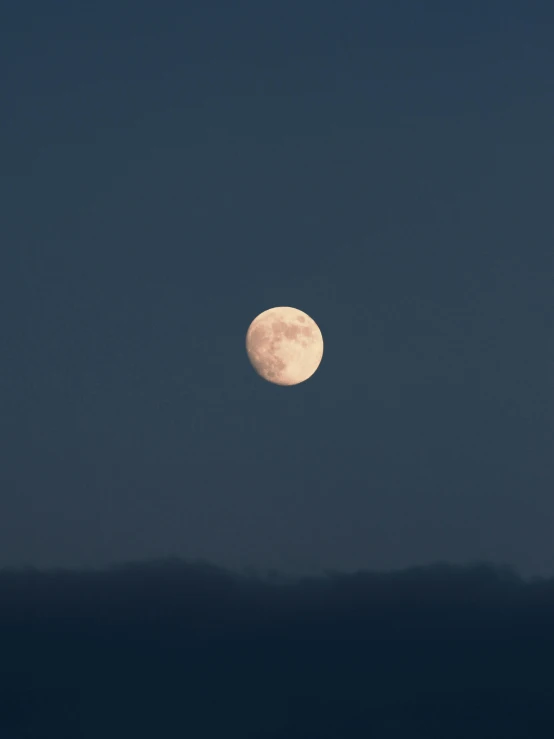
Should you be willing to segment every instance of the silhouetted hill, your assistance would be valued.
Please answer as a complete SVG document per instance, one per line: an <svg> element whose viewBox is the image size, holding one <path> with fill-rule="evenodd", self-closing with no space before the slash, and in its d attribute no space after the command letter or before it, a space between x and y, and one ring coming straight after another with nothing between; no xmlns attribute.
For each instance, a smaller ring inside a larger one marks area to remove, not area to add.
<svg viewBox="0 0 554 739"><path fill-rule="evenodd" d="M0 739L76 739L161 737L284 739L416 738L529 739L554 736L554 580L524 581L508 569L483 565L464 567L440 565L385 574L364 572L301 578L245 576L207 564L168 560L93 571L3 570L0 574Z"/></svg>

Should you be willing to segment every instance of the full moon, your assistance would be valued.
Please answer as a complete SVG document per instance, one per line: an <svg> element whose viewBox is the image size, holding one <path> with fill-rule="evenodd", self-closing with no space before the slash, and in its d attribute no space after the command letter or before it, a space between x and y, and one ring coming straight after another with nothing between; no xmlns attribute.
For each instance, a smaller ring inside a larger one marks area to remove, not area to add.
<svg viewBox="0 0 554 739"><path fill-rule="evenodd" d="M290 307L276 307L267 310L258 315L249 326L246 337L246 349L250 362L258 374L264 379L277 385L288 386L302 383L313 375L320 364L323 353L323 339L320 329L312 318L300 310Z"/></svg>

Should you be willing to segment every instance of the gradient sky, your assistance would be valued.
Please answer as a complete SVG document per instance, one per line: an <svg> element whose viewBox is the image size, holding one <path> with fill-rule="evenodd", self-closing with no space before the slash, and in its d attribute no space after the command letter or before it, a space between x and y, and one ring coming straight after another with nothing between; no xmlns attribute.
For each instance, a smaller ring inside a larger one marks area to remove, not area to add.
<svg viewBox="0 0 554 739"><path fill-rule="evenodd" d="M443 560L506 562L529 574L554 573L554 352L553 245L554 141L554 7L552 3L488 2L278 2L213 0L89 3L5 2L0 10L1 115L0 120L0 565L78 566L169 555L206 559L232 567L274 567L292 572L330 568L388 569ZM247 361L243 338L255 315L277 304L298 307L318 321L326 344L323 363L308 383L283 389L260 380Z"/></svg>

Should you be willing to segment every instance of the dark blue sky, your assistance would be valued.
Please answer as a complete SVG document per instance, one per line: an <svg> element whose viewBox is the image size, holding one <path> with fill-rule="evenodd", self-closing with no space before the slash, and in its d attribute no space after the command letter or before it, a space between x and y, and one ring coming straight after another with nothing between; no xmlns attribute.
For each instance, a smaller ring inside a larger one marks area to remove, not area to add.
<svg viewBox="0 0 554 739"><path fill-rule="evenodd" d="M553 194L554 190L554 7L551 3L487 2L248 2L34 2L5 2L0 10L1 115L0 120L0 564L80 565L168 555L205 558L228 566L276 567L285 570L393 568L442 560L509 562L525 573L552 573L554 510ZM256 314L275 305L292 305L310 314L322 329L326 351L318 372L303 385L284 389L264 382L251 369L244 350L245 331Z"/></svg>

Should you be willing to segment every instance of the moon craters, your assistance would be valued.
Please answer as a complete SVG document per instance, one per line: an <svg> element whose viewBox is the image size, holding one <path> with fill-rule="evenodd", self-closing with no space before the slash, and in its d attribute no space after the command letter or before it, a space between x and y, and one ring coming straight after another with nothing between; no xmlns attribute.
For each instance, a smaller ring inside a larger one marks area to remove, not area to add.
<svg viewBox="0 0 554 739"><path fill-rule="evenodd" d="M293 385L305 381L318 369L323 353L323 339L318 326L308 315L297 309L288 307L279 307L265 311L255 318L248 330L246 340L246 349L251 363L258 374L266 380L279 385Z"/></svg>

